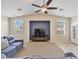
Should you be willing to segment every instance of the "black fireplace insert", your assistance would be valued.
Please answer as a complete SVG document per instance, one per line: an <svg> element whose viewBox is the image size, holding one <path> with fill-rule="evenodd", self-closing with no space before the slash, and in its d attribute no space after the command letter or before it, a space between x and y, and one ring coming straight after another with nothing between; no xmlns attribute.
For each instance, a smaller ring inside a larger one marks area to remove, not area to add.
<svg viewBox="0 0 79 59"><path fill-rule="evenodd" d="M39 28L41 29L35 29L34 32L36 33L34 33L32 41L47 41L47 35L45 33L45 29ZM40 38L40 39L39 40L39 38Z"/></svg>
<svg viewBox="0 0 79 59"><path fill-rule="evenodd" d="M35 30L35 35L33 36L38 37L42 37L46 36L45 31L46 30L41 28L39 29L35 29L34 32Z"/></svg>

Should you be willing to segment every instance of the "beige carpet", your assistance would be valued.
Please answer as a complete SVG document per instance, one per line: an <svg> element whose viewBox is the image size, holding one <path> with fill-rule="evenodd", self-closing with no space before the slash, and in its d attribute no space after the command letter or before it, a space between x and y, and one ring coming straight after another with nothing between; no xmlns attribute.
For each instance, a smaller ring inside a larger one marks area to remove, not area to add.
<svg viewBox="0 0 79 59"><path fill-rule="evenodd" d="M64 55L64 53L55 43L45 42L29 42L31 43L26 43L24 44L24 48L20 51L19 51L15 57L20 57L34 55L38 55L47 56L60 57Z"/></svg>
<svg viewBox="0 0 79 59"><path fill-rule="evenodd" d="M58 45L65 53L70 52L71 52L76 56L78 56L78 45L75 44L70 42L60 42L58 43L57 41L56 45Z"/></svg>

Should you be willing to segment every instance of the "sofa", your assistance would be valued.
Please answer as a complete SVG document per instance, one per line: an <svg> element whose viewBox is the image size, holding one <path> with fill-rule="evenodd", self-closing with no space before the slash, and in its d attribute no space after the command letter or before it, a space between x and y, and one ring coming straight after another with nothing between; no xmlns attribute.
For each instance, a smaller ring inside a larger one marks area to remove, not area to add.
<svg viewBox="0 0 79 59"><path fill-rule="evenodd" d="M10 35L11 36L2 36L1 39L1 54L5 54L7 58L11 58L15 56L17 52L18 53L23 47L23 40L22 39L20 40L16 40L16 38L15 37Z"/></svg>
<svg viewBox="0 0 79 59"><path fill-rule="evenodd" d="M47 56L35 55L22 57L14 58L9 58L12 59L79 59L76 57L72 56L72 54L66 53L65 52L64 56L60 57L57 57ZM8 59L7 57L6 59Z"/></svg>
<svg viewBox="0 0 79 59"><path fill-rule="evenodd" d="M17 59L78 59L79 58L72 53L73 52L67 52L69 53L65 53L64 56L60 57L51 57L53 56L49 57L48 56L46 57L47 56L36 55L28 56L20 58ZM14 58L16 59L18 58Z"/></svg>

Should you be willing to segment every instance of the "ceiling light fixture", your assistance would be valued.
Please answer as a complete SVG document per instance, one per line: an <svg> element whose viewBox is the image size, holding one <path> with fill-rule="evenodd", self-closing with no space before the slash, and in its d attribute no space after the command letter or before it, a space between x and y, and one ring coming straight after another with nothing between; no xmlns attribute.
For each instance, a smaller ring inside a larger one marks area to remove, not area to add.
<svg viewBox="0 0 79 59"><path fill-rule="evenodd" d="M17 9L18 11L22 11L22 9L20 8Z"/></svg>
<svg viewBox="0 0 79 59"><path fill-rule="evenodd" d="M43 11L47 11L47 8L44 7L40 10Z"/></svg>
<svg viewBox="0 0 79 59"><path fill-rule="evenodd" d="M62 11L65 10L61 8L58 10Z"/></svg>

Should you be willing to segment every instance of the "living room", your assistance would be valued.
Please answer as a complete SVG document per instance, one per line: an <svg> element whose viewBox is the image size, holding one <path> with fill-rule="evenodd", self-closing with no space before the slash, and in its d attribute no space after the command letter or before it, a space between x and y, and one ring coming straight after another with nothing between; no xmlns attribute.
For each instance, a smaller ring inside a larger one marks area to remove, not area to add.
<svg viewBox="0 0 79 59"><path fill-rule="evenodd" d="M39 9L40 8L38 8L34 5L32 4L34 3L38 5L42 4L45 1L45 3L50 1L50 0L44 0L44 1L42 0L41 1L35 0L31 0L25 1L27 0L20 0L18 3L18 0L17 1L15 0L11 0L13 1L7 0L9 1L2 0L1 18L1 56L3 58L22 58L20 59L30 57L34 56L33 57L33 58L36 57L40 58L45 57L45 58L48 57L56 58L60 57L59 58L63 57L64 59L64 55L67 53L71 53L71 56L67 58L65 56L65 59L67 59L71 57L72 56L73 58L72 54L77 57L78 57L78 17L77 12L78 14L77 0L76 1L74 0L71 2L67 0L63 1L59 0L60 1L55 0L53 1L51 0L50 4L49 6L53 7L52 6L52 5L58 8L56 9L57 8L53 8L57 10L49 10L48 8L47 13L45 12L44 14L44 9L42 12L42 10L38 12L33 12L35 11ZM8 39L8 43L4 42L5 40L7 41ZM10 52L13 52L11 53L9 53L9 51L7 50L12 50ZM2 42L7 43L3 45L2 44L3 44ZM73 9L71 6L75 6L74 7ZM60 3L61 1L62 3L62 4ZM9 49L11 47L12 49ZM72 12L71 10L72 8ZM14 49L13 47L14 45ZM12 51L13 49L14 51ZM7 51L8 51L7 53L6 51ZM12 53L14 52L16 53ZM66 4L67 3L69 4ZM73 4L74 2L74 5Z"/></svg>

